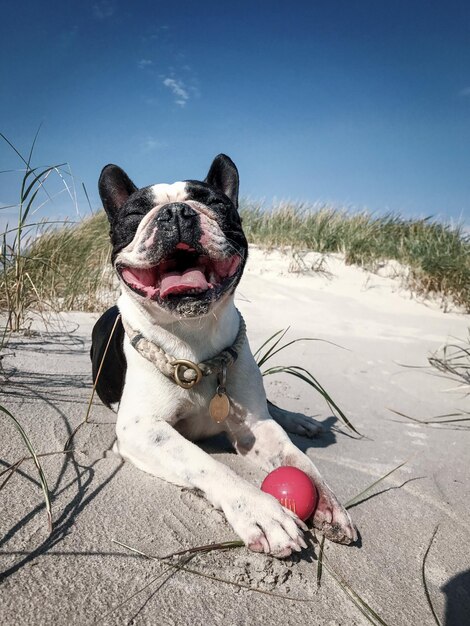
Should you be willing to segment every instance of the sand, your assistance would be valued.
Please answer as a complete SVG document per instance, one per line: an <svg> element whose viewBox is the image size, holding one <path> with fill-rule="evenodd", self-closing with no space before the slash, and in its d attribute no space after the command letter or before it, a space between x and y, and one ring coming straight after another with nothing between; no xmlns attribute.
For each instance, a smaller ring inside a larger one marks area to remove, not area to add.
<svg viewBox="0 0 470 626"><path fill-rule="evenodd" d="M380 275L345 266L339 255L322 261L317 254L293 261L289 255L253 249L236 301L246 320L251 347L256 348L273 332L291 326L288 338L311 337L326 340L297 344L279 355L278 364L299 364L311 370L366 438L356 439L338 422L319 395L289 376L269 376L265 379L268 396L279 405L322 420L328 431L317 439L292 438L311 457L344 502L403 461L407 463L374 489L375 496L350 509L361 532L361 546L350 547L325 543L326 562L391 626L434 624L421 579L422 561L434 531L438 528L426 561L426 578L437 615L446 626L470 624L470 536L469 503L470 432L454 425L425 426L397 416L392 410L422 419L470 409L464 390L429 367L427 357L452 337L465 339L470 318L457 310L444 313L438 302L420 301L403 288L393 266L384 267ZM152 555L162 555L192 546L236 538L223 518L201 497L154 478L121 461L111 451L114 435L114 413L95 403L90 421L75 437L75 454L43 457L42 461L53 497L54 534L48 535L42 495L33 463L26 460L0 493L0 620L2 624L205 624L305 624L343 626L369 623L327 571L317 589L314 548L284 562L243 549L198 556L190 563L195 570L303 601L265 595L184 572L164 572L165 567L112 542L117 540ZM39 452L60 451L72 429L83 419L90 392L89 335L97 315L71 313L31 336L13 336L2 358L2 403L19 418ZM223 440L203 443L205 450L257 485L263 474L233 453ZM25 455L24 444L8 420L0 417L0 457L3 468ZM306 271L313 265L323 270L322 274Z"/></svg>

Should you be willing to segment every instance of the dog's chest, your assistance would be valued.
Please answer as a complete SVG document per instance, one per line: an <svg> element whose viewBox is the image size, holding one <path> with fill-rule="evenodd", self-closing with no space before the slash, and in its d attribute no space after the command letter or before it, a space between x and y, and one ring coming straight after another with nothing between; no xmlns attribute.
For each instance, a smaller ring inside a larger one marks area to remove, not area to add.
<svg viewBox="0 0 470 626"><path fill-rule="evenodd" d="M215 393L217 386L216 377L212 375L200 383L196 390L183 389L155 369L149 362L144 360L129 346L129 354L131 363L129 368L120 409L121 421L126 422L128 428L133 429L135 422L132 418L136 415L145 417L147 421L158 420L166 421L185 437L193 441L218 434L223 430L223 424L218 424L209 415L209 404Z"/></svg>
<svg viewBox="0 0 470 626"><path fill-rule="evenodd" d="M224 430L224 423L218 423L211 418L209 410L210 401L215 394L216 384L212 384L213 380L203 382L197 393L187 391L178 389L179 393L174 405L174 414L171 418L167 420L178 432L191 441L195 441L218 434Z"/></svg>
<svg viewBox="0 0 470 626"><path fill-rule="evenodd" d="M194 414L184 415L174 424L174 428L182 435L189 440L195 441L218 434L224 430L223 424L219 424L210 418L208 409L205 411Z"/></svg>

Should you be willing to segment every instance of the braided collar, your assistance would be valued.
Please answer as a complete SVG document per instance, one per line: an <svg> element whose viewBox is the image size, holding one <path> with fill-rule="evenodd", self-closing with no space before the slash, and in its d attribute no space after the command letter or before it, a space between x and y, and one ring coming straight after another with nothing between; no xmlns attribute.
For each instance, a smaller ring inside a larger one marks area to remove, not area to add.
<svg viewBox="0 0 470 626"><path fill-rule="evenodd" d="M122 324L131 344L140 354L154 365L168 378L183 388L188 389L198 384L202 378L214 373L219 374L224 371L237 360L239 351L246 338L246 323L237 308L239 319L239 329L234 342L231 346L225 348L218 354L212 358L197 364L189 360L176 358L166 353L160 346L144 337L140 332L135 330L121 317Z"/></svg>

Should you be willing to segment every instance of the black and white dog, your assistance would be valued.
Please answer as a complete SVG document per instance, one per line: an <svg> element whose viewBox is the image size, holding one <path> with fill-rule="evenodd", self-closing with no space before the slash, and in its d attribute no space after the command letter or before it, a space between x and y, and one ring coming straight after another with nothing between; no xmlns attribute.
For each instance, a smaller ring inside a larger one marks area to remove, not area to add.
<svg viewBox="0 0 470 626"><path fill-rule="evenodd" d="M193 442L225 431L237 452L268 472L281 465L293 465L306 472L318 488L319 502L312 523L331 540L343 543L355 542L358 535L347 511L342 507L309 458L292 443L284 430L311 436L320 430L318 424L305 416L287 413L267 402L261 375L244 334L243 321L234 304L234 291L242 275L248 250L238 211L238 172L232 161L224 154L216 157L204 182L190 180L138 189L122 169L112 164L104 167L99 182L100 195L109 220L113 263L123 288L117 306L106 312L94 326L91 351L94 381L102 364L96 390L106 406L118 405L116 451L139 468L171 483L201 491L214 507L220 508L235 531L250 549L284 558L306 546L302 533L308 528L295 514L201 450ZM215 410L210 401L217 396L220 401Z"/></svg>

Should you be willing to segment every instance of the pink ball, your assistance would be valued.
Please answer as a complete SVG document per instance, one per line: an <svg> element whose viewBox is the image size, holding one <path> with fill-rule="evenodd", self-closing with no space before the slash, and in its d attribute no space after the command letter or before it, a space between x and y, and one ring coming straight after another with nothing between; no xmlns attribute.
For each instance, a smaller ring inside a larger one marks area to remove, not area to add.
<svg viewBox="0 0 470 626"><path fill-rule="evenodd" d="M316 488L308 476L302 471L295 467L289 466L282 466L269 473L264 480L261 486L261 490L272 495L285 507L296 513L299 518L304 521L310 517L315 509L318 498Z"/></svg>

